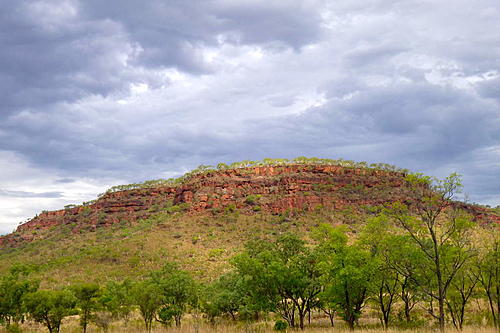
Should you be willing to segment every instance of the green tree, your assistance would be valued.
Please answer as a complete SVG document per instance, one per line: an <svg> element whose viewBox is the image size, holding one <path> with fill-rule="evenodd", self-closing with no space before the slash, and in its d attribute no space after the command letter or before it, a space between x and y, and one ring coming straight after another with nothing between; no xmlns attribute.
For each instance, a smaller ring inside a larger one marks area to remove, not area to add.
<svg viewBox="0 0 500 333"><path fill-rule="evenodd" d="M139 281L134 284L131 290L131 294L133 303L137 306L145 324L146 330L150 333L152 328L152 323L155 317L158 310L162 305L163 300L159 286L149 279L150 280Z"/></svg>
<svg viewBox="0 0 500 333"><path fill-rule="evenodd" d="M217 165L217 169L220 170L225 170L229 168L229 166L227 164L223 163L218 163Z"/></svg>
<svg viewBox="0 0 500 333"><path fill-rule="evenodd" d="M334 322L335 316L337 312L337 304L333 303L331 298L328 293L324 292L321 292L318 296L318 300L319 302L317 307L327 315L330 321L331 326L334 327Z"/></svg>
<svg viewBox="0 0 500 333"><path fill-rule="evenodd" d="M422 253L412 240L410 236L406 235L391 235L386 238L387 244L387 251L384 251L385 261L388 266L399 274L399 286L400 298L403 302L403 311L404 317L407 323L412 322L411 312L420 299L420 290L416 281L420 281L419 276L420 272L426 269L425 259Z"/></svg>
<svg viewBox="0 0 500 333"><path fill-rule="evenodd" d="M381 322L386 330L389 326L391 311L400 289L400 275L396 270L392 268L387 258L391 249L390 245L391 231L391 226L388 220L385 216L378 216L378 217L370 219L362 231L361 236L361 245L369 251L371 256L374 269L374 273L372 281L373 289L373 300L379 309L381 316Z"/></svg>
<svg viewBox="0 0 500 333"><path fill-rule="evenodd" d="M77 301L76 305L79 311L80 321L80 325L83 329L83 333L86 333L88 324L92 320L92 316L95 311L98 310L99 305L98 301L100 289L99 285L91 283L82 283L71 286L70 290L71 290Z"/></svg>
<svg viewBox="0 0 500 333"><path fill-rule="evenodd" d="M196 302L196 292L197 288L195 282L188 272L179 269L177 265L173 263L168 263L160 270L152 273L152 280L157 286L161 296L161 305L158 311L158 321L165 325L169 325L173 319L175 321L176 326L180 326L182 317L189 305Z"/></svg>
<svg viewBox="0 0 500 333"><path fill-rule="evenodd" d="M236 314L239 312L244 311L245 303L245 292L243 286L243 282L238 274L231 272L221 276L215 281L206 287L201 298L201 306L204 312L212 322L217 317L227 314L234 320L236 320Z"/></svg>
<svg viewBox="0 0 500 333"><path fill-rule="evenodd" d="M319 272L317 266L316 253L306 246L304 241L294 234L284 234L274 242L263 241L247 243L247 250L234 258L233 263L238 273L246 282L246 289L252 292L254 302L262 309L276 310L291 327L297 327L296 314L298 317L298 326L303 330L305 316L310 310L318 305L318 296L321 291Z"/></svg>
<svg viewBox="0 0 500 333"><path fill-rule="evenodd" d="M75 310L76 300L72 293L66 290L59 291L45 290L41 290L25 295L24 302L27 311L32 319L37 322L44 324L46 326L50 333L58 333L60 330L61 322L64 317L75 314Z"/></svg>
<svg viewBox="0 0 500 333"><path fill-rule="evenodd" d="M488 235L482 235L482 243L484 244L479 258L476 263L476 267L475 274L484 293L487 299L492 320L495 327L500 328L500 232L497 226L493 226L492 230L488 230Z"/></svg>
<svg viewBox="0 0 500 333"><path fill-rule="evenodd" d="M329 225L321 225L315 232L315 239L319 242L318 249L321 259L320 266L323 273L323 282L324 288L322 298L327 299L331 303L346 322L352 331L361 314L364 304L372 289L374 269L375 267L369 252L357 244L348 244L348 237L342 229L333 227Z"/></svg>
<svg viewBox="0 0 500 333"><path fill-rule="evenodd" d="M417 174L407 176L408 196L412 199L405 203L398 202L391 205L386 211L400 229L409 236L423 254L426 261L425 269L421 271L420 278L414 281L430 298L438 302L438 310L437 314L431 306L428 312L438 320L440 330L445 331L445 303L447 291L457 273L462 267L474 254L470 246L470 238L473 225L469 217L455 209L451 200L456 193L460 191L461 185L460 177L456 174L452 174L443 180L434 179Z"/></svg>
<svg viewBox="0 0 500 333"><path fill-rule="evenodd" d="M17 324L24 319L25 309L22 299L26 294L34 292L38 289L38 281L29 279L29 275L30 271L29 267L21 265L14 265L5 275L0 277L0 324L4 323L8 329L12 323Z"/></svg>
<svg viewBox="0 0 500 333"><path fill-rule="evenodd" d="M112 281L107 283L101 291L97 300L98 308L91 320L99 327L105 331L107 331L109 326L112 321L119 319L127 320L132 308L133 302L131 292L132 286L133 286L130 280L125 280L122 282L116 282Z"/></svg>
<svg viewBox="0 0 500 333"><path fill-rule="evenodd" d="M476 286L478 282L478 277L472 271L472 267L468 265L463 267L456 275L447 291L446 300L447 307L452 319L453 324L457 329L462 330L463 328L467 304L476 291Z"/></svg>

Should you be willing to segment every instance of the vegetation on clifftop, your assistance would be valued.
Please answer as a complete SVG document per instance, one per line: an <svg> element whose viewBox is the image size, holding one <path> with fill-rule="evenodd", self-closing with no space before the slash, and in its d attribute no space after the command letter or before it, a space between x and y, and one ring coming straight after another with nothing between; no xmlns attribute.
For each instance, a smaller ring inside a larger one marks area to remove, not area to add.
<svg viewBox="0 0 500 333"><path fill-rule="evenodd" d="M146 188L153 188L163 186L179 186L190 180L192 177L216 171L230 170L233 169L271 166L302 165L330 165L348 168L367 168L376 170L380 170L396 172L407 173L408 169L402 169L392 165L384 163L379 163L369 164L366 162L356 162L351 160L318 158L314 157L310 158L301 156L293 159L277 159L265 158L260 161L254 161L246 160L229 164L220 163L216 166L206 165L202 165L178 178L160 179L150 180L140 183L113 186L100 196L106 193L135 189Z"/></svg>

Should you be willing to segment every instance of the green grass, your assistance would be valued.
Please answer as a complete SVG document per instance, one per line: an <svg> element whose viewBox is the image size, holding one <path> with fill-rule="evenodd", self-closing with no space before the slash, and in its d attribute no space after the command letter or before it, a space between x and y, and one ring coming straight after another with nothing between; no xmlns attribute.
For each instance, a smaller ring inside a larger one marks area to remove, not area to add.
<svg viewBox="0 0 500 333"><path fill-rule="evenodd" d="M271 215L258 212L251 215L242 214L236 209L214 216L191 216L175 209L173 211L160 211L149 218L132 224L119 224L109 227L98 228L95 232L85 231L73 234L66 226L45 231L47 238L34 241L13 249L5 248L0 250L0 273L5 271L14 263L33 264L37 269L34 276L42 280L42 287L52 287L81 281L104 282L108 280L122 280L126 278L140 278L152 270L160 268L165 261L175 261L199 278L210 279L217 276L228 268L228 259L241 249L244 243L253 238L271 238L285 231L295 231L301 234L305 234L321 222L342 223L344 214L325 210L299 214L290 212L280 215Z"/></svg>

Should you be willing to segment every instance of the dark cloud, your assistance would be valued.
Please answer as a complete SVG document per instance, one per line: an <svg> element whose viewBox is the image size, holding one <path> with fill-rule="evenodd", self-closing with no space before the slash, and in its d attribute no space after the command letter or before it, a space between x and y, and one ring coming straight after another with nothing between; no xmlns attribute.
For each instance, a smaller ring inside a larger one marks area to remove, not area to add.
<svg viewBox="0 0 500 333"><path fill-rule="evenodd" d="M57 102L73 102L83 97L95 94L106 95L128 86L125 78L133 76L122 59L131 56L134 51L133 46L126 39L120 25L111 21L81 21L71 13L71 6L66 9L69 13L64 12L64 5L59 14L49 13L55 8L36 6L40 2L18 1L15 8L9 1L0 4L0 12L12 18L0 21L2 33L0 39L2 50L0 54L0 70L1 74L0 87L4 93L0 114L11 114L21 109L29 109L39 111ZM54 15L53 22L43 22L43 15ZM58 6L54 3L50 6ZM14 17L15 23L11 22Z"/></svg>
<svg viewBox="0 0 500 333"><path fill-rule="evenodd" d="M319 15L317 8L284 2L273 4L261 1L244 1L240 2L226 1L150 1L145 3L131 0L117 2L89 0L82 3L82 14L86 19L100 21L109 19L120 23L128 34L129 38L141 47L141 54L134 60L136 64L155 67L176 67L184 71L196 73L211 72L210 68L201 55L201 48L208 46L216 46L222 43L251 44L263 44L273 48L276 42L283 47L292 47L298 50L302 46L316 41L320 34Z"/></svg>
<svg viewBox="0 0 500 333"><path fill-rule="evenodd" d="M268 157L293 157L302 155L384 162L440 176L455 170L462 173L472 200L490 203L500 200L498 176L500 155L500 22L500 7L495 0L477 0L473 11L466 0L435 2L370 0L362 3L309 0L303 2L203 0L189 1L101 1L53 0L13 1L0 2L0 88L4 94L0 105L0 154L5 160L18 155L29 167L51 175L50 184L70 187L76 184L134 181L174 175L198 165ZM58 198L64 194L36 188L34 179L19 191L0 192L3 198L37 197Z"/></svg>

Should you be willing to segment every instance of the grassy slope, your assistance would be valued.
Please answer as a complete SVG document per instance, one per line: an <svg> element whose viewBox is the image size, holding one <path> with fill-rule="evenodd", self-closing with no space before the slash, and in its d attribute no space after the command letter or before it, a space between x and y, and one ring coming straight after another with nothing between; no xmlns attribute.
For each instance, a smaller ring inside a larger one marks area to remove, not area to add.
<svg viewBox="0 0 500 333"><path fill-rule="evenodd" d="M0 249L0 273L14 263L27 263L37 265L40 270L36 273L46 287L81 281L103 282L110 279L120 280L128 277L135 278L161 266L163 262L170 260L178 262L200 279L208 279L216 276L228 268L228 261L243 245L247 240L257 237L272 237L279 233L290 230L303 234L321 222L342 223L352 220L353 216L348 210L335 212L324 210L300 214L293 218L261 214L246 215L235 212L229 212L216 216L191 216L181 213L169 214L162 211L150 218L131 225L119 224L111 227L98 229L97 232L84 232L80 234L73 234L63 229L48 230L53 234L49 239L35 241L15 249Z"/></svg>

